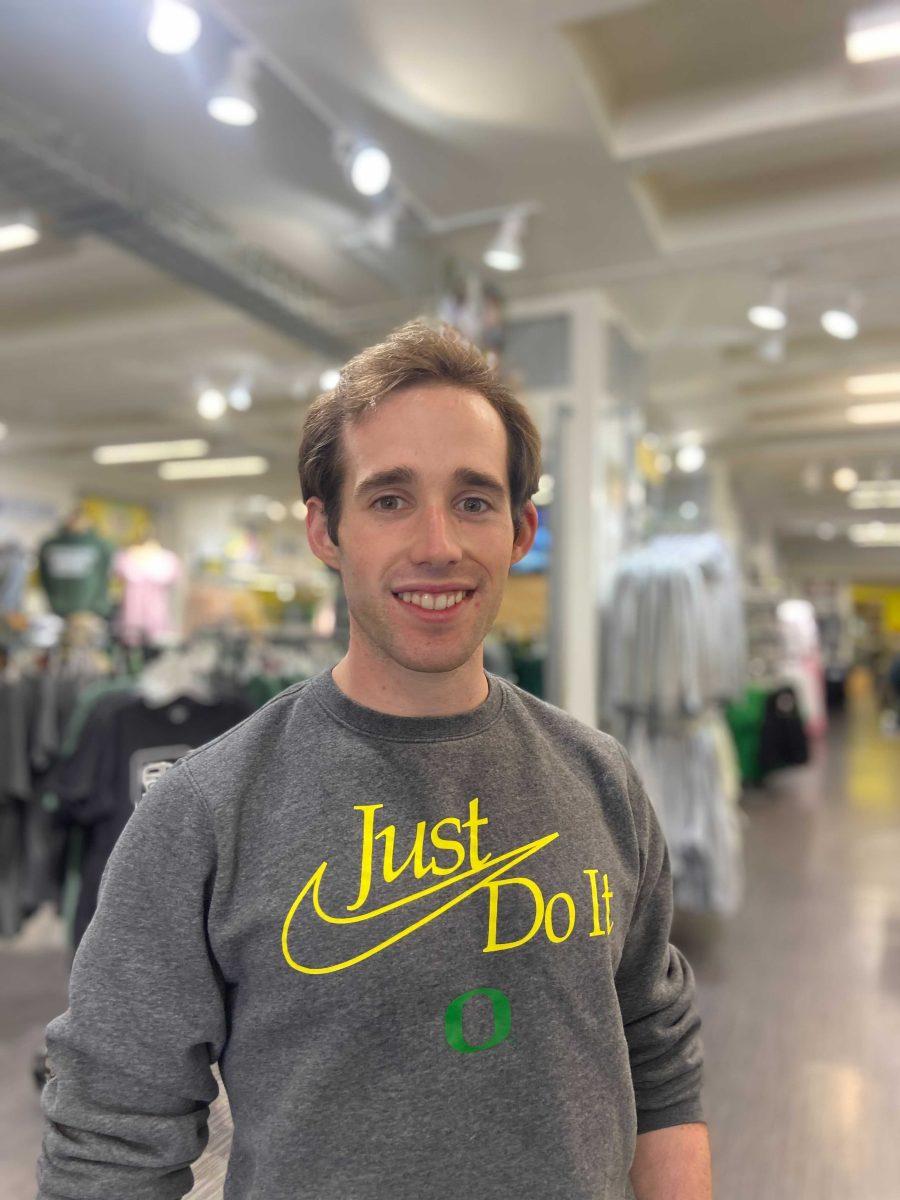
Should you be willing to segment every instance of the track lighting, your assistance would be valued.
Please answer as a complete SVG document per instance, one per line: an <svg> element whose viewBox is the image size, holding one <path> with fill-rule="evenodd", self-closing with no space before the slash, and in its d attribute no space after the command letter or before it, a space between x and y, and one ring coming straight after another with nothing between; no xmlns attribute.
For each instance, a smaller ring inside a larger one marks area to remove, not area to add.
<svg viewBox="0 0 900 1200"><path fill-rule="evenodd" d="M851 12L847 17L845 35L845 50L848 61L855 64L872 62L900 55L900 5L893 2Z"/></svg>
<svg viewBox="0 0 900 1200"><path fill-rule="evenodd" d="M244 47L239 47L232 52L227 74L207 103L207 112L215 119L228 125L244 127L254 124L258 118L259 105L253 82L256 65L249 50Z"/></svg>
<svg viewBox="0 0 900 1200"><path fill-rule="evenodd" d="M151 17L147 29L147 37L152 47L160 53L174 55L185 53L193 47L201 32L201 23L199 15L190 5L179 0L154 0Z"/></svg>
<svg viewBox="0 0 900 1200"><path fill-rule="evenodd" d="M514 209L503 217L497 235L485 252L483 258L486 265L500 271L516 271L522 267L524 260L522 241L527 215L522 209Z"/></svg>
<svg viewBox="0 0 900 1200"><path fill-rule="evenodd" d="M858 323L854 315L845 309L831 309L822 313L820 320L821 326L830 336L843 340L849 340L854 338L858 335L859 329Z"/></svg>

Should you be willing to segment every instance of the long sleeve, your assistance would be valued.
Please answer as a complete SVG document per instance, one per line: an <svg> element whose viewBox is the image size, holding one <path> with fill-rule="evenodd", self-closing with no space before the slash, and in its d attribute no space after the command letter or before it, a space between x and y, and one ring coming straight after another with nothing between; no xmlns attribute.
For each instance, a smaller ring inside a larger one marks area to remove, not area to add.
<svg viewBox="0 0 900 1200"><path fill-rule="evenodd" d="M692 969L682 953L669 942L673 909L673 901L669 854L659 822L629 756L624 752L629 792L641 854L640 880L631 922L616 975L616 986L628 1048L636 1105L638 1134L674 1125L704 1120L700 1095L703 1065L703 1050L699 1032L701 1021L695 1006L695 984Z"/></svg>
<svg viewBox="0 0 900 1200"><path fill-rule="evenodd" d="M212 817L184 762L171 768L145 795L125 826L103 871L96 912L75 954L69 985L69 1006L46 1029L50 1073L40 1101L45 1118L43 1142L37 1165L38 1200L177 1200L194 1186L190 1165L207 1146L209 1106L219 1092L210 1064L219 1059L227 1035L222 979L209 947L205 920L217 865Z"/></svg>

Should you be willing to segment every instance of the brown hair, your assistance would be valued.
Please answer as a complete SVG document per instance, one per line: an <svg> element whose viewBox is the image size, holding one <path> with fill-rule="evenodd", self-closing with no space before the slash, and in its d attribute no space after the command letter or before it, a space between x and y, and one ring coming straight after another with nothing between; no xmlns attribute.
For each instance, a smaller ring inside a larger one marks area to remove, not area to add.
<svg viewBox="0 0 900 1200"><path fill-rule="evenodd" d="M420 319L397 328L382 342L360 352L342 368L336 388L318 395L309 409L303 426L298 461L302 500L317 496L322 500L330 539L337 546L344 468L342 433L345 424L356 424L382 400L401 389L418 384L453 384L481 394L499 414L507 431L507 465L511 510L515 535L519 535L524 505L538 489L541 470L541 436L526 408L478 349L447 325L436 331Z"/></svg>

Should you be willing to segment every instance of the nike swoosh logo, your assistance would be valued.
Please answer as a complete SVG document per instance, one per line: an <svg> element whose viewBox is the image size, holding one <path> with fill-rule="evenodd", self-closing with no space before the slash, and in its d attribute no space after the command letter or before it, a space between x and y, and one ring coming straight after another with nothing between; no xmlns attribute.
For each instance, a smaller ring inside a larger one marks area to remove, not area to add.
<svg viewBox="0 0 900 1200"><path fill-rule="evenodd" d="M282 928L282 951L287 964L298 972L314 975L333 973L355 965L384 950L445 913L494 880L506 874L539 851L560 835L556 832L502 854L477 867L445 879L431 886L370 911L346 916L333 916L322 908L319 892L328 863L324 861L310 878L291 906ZM379 917L430 896L442 898L439 894L461 883L469 884L464 890L441 903L438 907L360 953L331 965L313 966L297 962L288 950L288 939L303 944L303 923L312 921L313 910L321 921L334 926L353 926ZM311 902L303 903L309 895Z"/></svg>

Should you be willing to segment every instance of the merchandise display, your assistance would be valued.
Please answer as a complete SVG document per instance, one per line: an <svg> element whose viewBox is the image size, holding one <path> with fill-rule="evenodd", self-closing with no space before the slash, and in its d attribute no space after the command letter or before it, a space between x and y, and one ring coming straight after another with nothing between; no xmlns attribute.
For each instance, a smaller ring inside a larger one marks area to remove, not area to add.
<svg viewBox="0 0 900 1200"><path fill-rule="evenodd" d="M145 642L156 643L170 639L174 632L174 622L172 610L172 590L182 573L181 564L176 554L164 548L154 538L116 553L113 563L114 573L124 581L124 592L119 620L119 629L122 640L131 644Z"/></svg>
<svg viewBox="0 0 900 1200"><path fill-rule="evenodd" d="M113 546L89 528L80 513L76 513L60 529L40 546L38 554L40 578L52 611L64 618L76 612L93 612L104 617L110 612L109 579L113 555Z"/></svg>
<svg viewBox="0 0 900 1200"><path fill-rule="evenodd" d="M620 558L604 614L602 660L604 668L602 690L611 729L620 734L635 759L663 828L671 857L676 905L686 910L734 916L743 897L743 850L739 814L740 774L735 749L723 719L723 707L743 690L746 667L746 643L740 599L740 579L730 551L716 535L664 535Z"/></svg>
<svg viewBox="0 0 900 1200"><path fill-rule="evenodd" d="M612 739L490 673L488 698L474 710L447 717L398 717L361 706L342 693L327 670L278 697L224 736L182 758L147 790L109 859L97 912L74 962L70 1008L47 1027L50 1078L41 1101L50 1122L39 1167L39 1197L67 1194L76 1176L94 1188L123 1186L149 1154L177 1192L191 1186L189 1163L203 1148L203 1115L218 1091L209 1066L217 1058L236 1123L226 1191L289 1200L320 1195L323 1179L334 1193L381 1196L388 1178L393 1191L418 1195L421 1162L463 1194L623 1194L637 1134L703 1118L699 1094L702 1064L692 970L669 940L671 891L662 832L631 763ZM152 1113L140 1152L126 1149L136 1113ZM173 996L193 997L182 1021L169 1021ZM143 1030L141 1059L129 1057L134 1027ZM577 1124L568 1117L571 1095L581 1097ZM484 959L480 979L471 975L472 953ZM367 1120L348 1122L348 1099ZM496 1054L470 1053L494 1039Z"/></svg>

